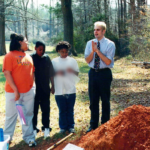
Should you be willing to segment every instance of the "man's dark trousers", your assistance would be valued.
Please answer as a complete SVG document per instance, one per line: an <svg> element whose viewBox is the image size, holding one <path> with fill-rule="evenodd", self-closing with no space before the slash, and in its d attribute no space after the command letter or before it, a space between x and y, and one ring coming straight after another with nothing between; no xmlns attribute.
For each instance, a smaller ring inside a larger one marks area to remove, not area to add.
<svg viewBox="0 0 150 150"><path fill-rule="evenodd" d="M106 69L101 69L96 72L95 69L90 69L89 72L89 91L90 105L91 115L90 126L92 129L96 129L98 127L99 117L99 100L101 97L102 105L102 111L101 124L102 124L106 122L110 119L110 89L112 78L112 73L110 69L108 68L104 68Z"/></svg>
<svg viewBox="0 0 150 150"><path fill-rule="evenodd" d="M50 116L50 91L49 89L49 93L45 93L42 89L43 88L37 88L36 91L35 97L34 108L34 112L33 123L33 127L35 131L37 129L36 125L37 127L37 118L38 114L39 106L41 107L42 115L42 123L43 125L42 130L44 130L44 128L49 128L50 118L49 120Z"/></svg>

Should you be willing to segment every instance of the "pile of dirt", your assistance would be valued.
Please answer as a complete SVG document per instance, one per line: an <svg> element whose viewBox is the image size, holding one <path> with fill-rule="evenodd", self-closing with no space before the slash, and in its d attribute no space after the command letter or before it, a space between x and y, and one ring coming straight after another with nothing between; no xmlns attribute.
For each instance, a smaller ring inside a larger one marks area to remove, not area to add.
<svg viewBox="0 0 150 150"><path fill-rule="evenodd" d="M119 112L118 116L115 117L111 119L106 123L102 125L98 128L82 137L77 145L85 149L86 150L150 150L150 108L139 105L134 105L132 106L127 108L123 111Z"/></svg>

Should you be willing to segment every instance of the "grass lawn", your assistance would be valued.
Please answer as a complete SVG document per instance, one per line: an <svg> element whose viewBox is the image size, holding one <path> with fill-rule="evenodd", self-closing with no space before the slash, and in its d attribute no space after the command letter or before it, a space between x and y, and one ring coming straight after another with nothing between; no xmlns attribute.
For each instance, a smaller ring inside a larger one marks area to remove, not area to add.
<svg viewBox="0 0 150 150"><path fill-rule="evenodd" d="M136 104L141 104L146 106L149 105L150 85L149 79L150 77L150 70L142 69L134 66L129 63L133 60L127 60L127 58L123 58L115 61L115 66L112 70L114 79L112 83L111 92L112 92L111 99L111 117L116 116L120 110L131 105ZM74 109L75 125L76 134L74 135L65 142L65 144L69 142L77 139L86 132L89 126L90 116L89 104L88 89L88 72L89 68L84 59L84 55L79 53L78 57L73 57L77 60L80 70L79 78L80 76L80 81L77 85L77 95L75 107ZM40 150L46 149L58 141L66 135L59 135L58 116L58 109L53 95L51 95L50 102L51 100L50 125L52 127L52 131L50 134L51 137L45 140L44 141L42 132L38 133L36 141L38 145L35 149ZM5 79L3 73L1 72L2 68L2 61L5 56L0 56L0 117L1 119L0 123L0 127L4 127L5 117L5 98L4 87ZM10 146L10 150L23 150L30 149L23 141L22 139L21 126L19 121L17 121L14 137L11 145ZM53 50L53 47L47 47L47 53L50 57L52 59L58 56ZM38 116L38 125L39 129L42 126L41 121L41 109ZM59 147L54 149L62 149Z"/></svg>

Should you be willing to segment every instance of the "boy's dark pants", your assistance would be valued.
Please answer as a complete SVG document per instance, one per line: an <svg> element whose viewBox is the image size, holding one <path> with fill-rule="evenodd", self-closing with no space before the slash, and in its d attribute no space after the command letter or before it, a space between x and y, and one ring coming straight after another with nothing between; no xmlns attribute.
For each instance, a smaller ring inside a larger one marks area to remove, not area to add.
<svg viewBox="0 0 150 150"><path fill-rule="evenodd" d="M101 124L105 123L106 122L110 119L110 89L112 78L112 74L110 69L108 68L104 69L102 69L97 72L93 69L90 69L89 72L89 91L90 105L91 115L90 126L92 129L96 129L98 127L99 117L99 100L101 97L102 105L102 111Z"/></svg>
<svg viewBox="0 0 150 150"><path fill-rule="evenodd" d="M40 88L41 89L37 88L36 91L35 97L34 108L34 112L33 123L33 127L35 131L37 128L37 122L38 116L37 118L39 106L41 107L42 115L42 123L43 125L42 130L44 130L44 128L49 128L50 119L49 121L50 113L50 90L49 93L46 93Z"/></svg>

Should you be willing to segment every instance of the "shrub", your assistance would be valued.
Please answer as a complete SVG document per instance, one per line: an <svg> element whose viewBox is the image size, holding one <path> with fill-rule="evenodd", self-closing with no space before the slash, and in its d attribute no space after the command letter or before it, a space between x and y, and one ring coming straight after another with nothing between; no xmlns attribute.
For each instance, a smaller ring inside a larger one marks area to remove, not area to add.
<svg viewBox="0 0 150 150"><path fill-rule="evenodd" d="M62 32L60 33L56 36L52 37L49 42L53 44L57 44L58 42L63 41L63 33Z"/></svg>
<svg viewBox="0 0 150 150"><path fill-rule="evenodd" d="M86 41L85 43L84 35L78 33L80 32L76 31L74 33L74 47L78 55L78 53L83 53L84 52Z"/></svg>

